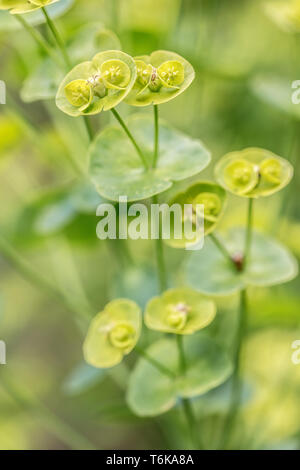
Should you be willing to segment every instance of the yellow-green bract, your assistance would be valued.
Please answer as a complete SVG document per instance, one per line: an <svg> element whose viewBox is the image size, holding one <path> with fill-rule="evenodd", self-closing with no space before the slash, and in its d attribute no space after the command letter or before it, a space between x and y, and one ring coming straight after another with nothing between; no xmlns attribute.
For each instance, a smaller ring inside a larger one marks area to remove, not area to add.
<svg viewBox="0 0 300 470"><path fill-rule="evenodd" d="M133 88L126 99L127 104L137 106L145 106L153 104L162 104L174 98L186 90L193 80L195 76L194 70L191 64L181 56L173 52L161 50L153 52L150 56L143 56L135 57L135 61L137 69L137 78Z"/></svg>
<svg viewBox="0 0 300 470"><path fill-rule="evenodd" d="M278 191L287 185L290 181L293 175L293 167L288 161L278 156L267 150L256 148L250 148L240 151L232 152L222 157L216 166L215 171L216 177L219 183L226 189L234 194L245 197L256 198L263 196L268 196Z"/></svg>
<svg viewBox="0 0 300 470"><path fill-rule="evenodd" d="M226 201L226 192L220 185L210 182L200 182L193 185L184 191L178 194L169 202L169 206L175 204L179 204L182 209L183 218L182 223L184 225L186 218L190 218L194 226L196 227L196 217L198 217L196 210L198 205L204 205L204 234L207 235L213 231L223 214ZM190 245L196 244L203 233L195 234L195 240L188 240L184 237L176 239L172 233L170 239L166 239L165 243L174 248L185 248Z"/></svg>
<svg viewBox="0 0 300 470"><path fill-rule="evenodd" d="M209 325L214 319L216 312L216 307L213 301L206 298L198 292L189 288L178 288L176 289L171 289L163 293L161 297L156 297L150 300L146 307L145 316L145 323L147 328L163 332L187 335L191 334Z"/></svg>
<svg viewBox="0 0 300 470"><path fill-rule="evenodd" d="M124 356L130 353L135 346L139 338L141 329L141 311L139 307L135 302L125 299L117 299L107 304L102 312L96 315L92 321L87 334L83 347L84 356L87 363L95 367L102 368L107 368L112 367L121 362Z"/></svg>
<svg viewBox="0 0 300 470"><path fill-rule="evenodd" d="M10 10L10 13L15 14L22 14L31 12L38 9L59 1L60 0L0 0L0 10Z"/></svg>
<svg viewBox="0 0 300 470"><path fill-rule="evenodd" d="M56 103L59 109L71 116L99 114L102 110L106 111L114 107L124 99L130 91L136 79L136 68L134 60L127 54L123 52L114 50L109 50L95 55L92 61L84 62L74 67L66 76L59 87L56 98Z"/></svg>

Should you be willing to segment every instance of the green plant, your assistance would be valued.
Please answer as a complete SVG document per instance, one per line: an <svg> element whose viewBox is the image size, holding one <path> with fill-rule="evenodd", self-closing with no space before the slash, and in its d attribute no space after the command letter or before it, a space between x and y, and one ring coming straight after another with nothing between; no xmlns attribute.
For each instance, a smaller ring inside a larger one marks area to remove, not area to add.
<svg viewBox="0 0 300 470"><path fill-rule="evenodd" d="M205 448L207 444L198 423L198 417L192 400L216 389L230 380L231 400L220 443L220 448L227 447L240 408L242 387L240 357L246 331L248 306L247 290L249 286L271 286L289 281L297 275L297 264L286 248L264 235L253 231L253 207L255 199L271 195L284 188L292 179L293 169L288 161L266 150L253 148L225 155L217 164L215 170L217 183L207 181L184 182L198 174L210 164L210 153L202 142L176 130L159 118L159 105L168 102L185 91L194 80L195 74L192 64L174 52L157 50L150 55L132 57L123 51L110 48L96 52L92 46L86 57L74 58L71 53L72 45L66 46L46 7L55 1L3 2L0 7L16 15L40 8L57 46L57 50L20 15L19 20L46 53L49 70L54 73L52 85L60 81L56 96L56 106L70 117L83 119L89 136L89 143L86 152L89 156L89 170L78 168L80 184L40 202L28 225L38 239L55 231L64 230L103 198L117 203L121 195L126 195L129 202L144 200L155 203L164 198L167 189L175 189L178 182L186 183L186 187L168 201L169 205L178 204L183 208L185 204L191 204L191 210L187 217L196 225L198 203L204 205L203 224L206 238L203 250L190 254L182 269L184 273L183 287L174 288L165 258L160 226L160 236L154 243L155 247L159 296L150 299L144 309L131 298L122 297L111 301L90 321L95 312L79 296L72 302L68 293L57 292L51 284L19 259L18 254L3 242L2 250L25 275L62 300L78 314L85 337L83 352L86 362L105 373L121 363L132 352L140 356L132 368L126 393L127 406L138 416L158 416L181 404L190 432L189 446ZM215 297L238 292L240 299L239 319L231 355L212 335L216 313ZM226 236L215 233L227 205L227 192L248 199L246 228L233 228ZM122 102L137 107L153 106L153 116L136 113L125 121L115 108ZM110 110L120 126L108 125L97 134L90 117ZM171 248L180 249L196 244L202 234L196 234L193 242L171 236L166 242ZM131 256L122 240L113 240L113 248L128 260ZM50 86L42 97L53 98L53 91ZM57 226L51 225L51 217L59 212ZM90 37L98 37L97 27ZM29 86L29 96L33 93Z"/></svg>

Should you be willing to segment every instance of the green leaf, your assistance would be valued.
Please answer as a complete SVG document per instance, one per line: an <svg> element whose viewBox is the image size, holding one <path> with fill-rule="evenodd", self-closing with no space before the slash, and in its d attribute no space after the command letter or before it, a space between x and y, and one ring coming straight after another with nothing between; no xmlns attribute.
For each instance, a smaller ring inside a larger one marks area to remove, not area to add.
<svg viewBox="0 0 300 470"><path fill-rule="evenodd" d="M277 192L285 187L289 183L293 176L293 167L287 160L280 157L267 150L259 148L248 148L241 151L230 152L222 157L217 164L215 168L216 177L219 183L227 190L241 197L254 198L269 196Z"/></svg>
<svg viewBox="0 0 300 470"><path fill-rule="evenodd" d="M153 52L150 56L135 57L138 72L136 81L132 90L126 99L127 103L134 106L147 106L153 104L161 104L169 101L185 91L190 85L194 79L195 73L191 64L181 56L173 52L161 50ZM146 70L148 66L150 70ZM145 75L147 79L145 82Z"/></svg>
<svg viewBox="0 0 300 470"><path fill-rule="evenodd" d="M203 249L192 254L187 263L185 270L188 284L202 292L209 295L224 295L234 293L248 286L270 286L290 281L297 275L298 269L297 262L294 258L284 246L260 233L254 232L253 234L250 258L246 268L245 272L239 272L229 260L227 260L210 239L205 240L205 244ZM244 249L246 235L244 228L235 228L230 231L224 240L224 242L228 250L233 256L242 254Z"/></svg>
<svg viewBox="0 0 300 470"><path fill-rule="evenodd" d="M184 204L190 204L195 208L195 212L189 213L189 216L193 222L193 226L196 226L195 218L197 217L196 210L197 204L201 204L204 205L204 234L207 235L215 229L224 212L226 201L226 191L220 186L210 182L200 182L193 185L184 191L178 194L169 201L168 205L179 204L181 207L183 216L185 214L184 209ZM191 241L187 239L183 236L182 238L175 238L174 227L171 223L171 237L164 240L166 244L174 248L185 248L198 242L202 235L202 231L200 231L199 236L195 235L195 239ZM185 217L183 217L182 224L182 234L184 234L184 221Z"/></svg>
<svg viewBox="0 0 300 470"><path fill-rule="evenodd" d="M177 375L179 368L179 356L176 341L171 339L163 339L151 345L146 353L178 376L173 379L164 374L143 358L139 359L130 377L129 386L127 394L127 402L134 413L140 416L155 416L170 410L180 398L191 398L204 394L225 382L232 372L232 365L227 355L222 348L205 334L200 333L184 338L184 350L188 367L184 376Z"/></svg>
<svg viewBox="0 0 300 470"><path fill-rule="evenodd" d="M22 29L22 27L15 17L7 11L0 11L0 31L13 31L17 30ZM51 4L47 7L47 11L49 15L52 19L58 18L70 9L74 2L74 0L60 0L59 2ZM26 20L30 24L34 26L45 23L45 17L40 9L26 15Z"/></svg>
<svg viewBox="0 0 300 470"><path fill-rule="evenodd" d="M95 140L90 149L90 166L89 173L99 194L108 199L118 201L120 195L126 195L129 201L135 201L145 199L169 189L175 181L180 181L199 173L210 163L210 153L199 140L192 139L173 129L161 120L159 136L159 156L157 168L146 171L141 160L129 139L121 128L114 126L106 127ZM150 167L153 159L153 146L154 136L153 119L149 116L134 115L128 121L128 126L141 148Z"/></svg>
<svg viewBox="0 0 300 470"><path fill-rule="evenodd" d="M40 100L45 100L52 99L56 96L57 89L63 77L63 74L54 62L50 58L46 58L35 69L24 82L21 91L21 98L23 101L28 103Z"/></svg>
<svg viewBox="0 0 300 470"><path fill-rule="evenodd" d="M23 206L11 224L10 232L9 236L15 244L20 244L37 243L42 241L47 237L55 236L59 234L64 234L74 241L98 241L96 234L96 226L97 224L96 211L97 206L102 202L101 198L91 185L87 185L83 183L68 185L53 191L43 192L37 196L29 203Z"/></svg>
<svg viewBox="0 0 300 470"><path fill-rule="evenodd" d="M173 333L185 335L193 333L208 326L214 319L216 312L216 305L210 300L203 297L200 293L189 288L178 288L165 291L160 297L156 297L150 300L146 307L145 314L145 324L150 329L167 333Z"/></svg>
<svg viewBox="0 0 300 470"><path fill-rule="evenodd" d="M77 395L86 391L93 386L99 383L105 376L107 371L102 369L95 368L83 362L75 367L65 379L62 386L63 391L65 394L70 396Z"/></svg>
<svg viewBox="0 0 300 470"><path fill-rule="evenodd" d="M127 95L130 91L135 81L136 75L136 69L134 61L129 55L119 51L111 50L97 53L91 61L87 61L77 65L69 72L60 84L56 97L56 104L59 109L70 116L91 115L100 113L102 110L106 111L118 105ZM85 80L90 87L92 92L92 100L91 104L83 109L72 102L67 98L65 90L68 85L75 80ZM106 81L108 72L116 76L120 73L120 75L125 81L125 85L119 88L112 87L110 82ZM106 64L110 61L111 72L106 69ZM115 71L116 60L120 65L119 70Z"/></svg>

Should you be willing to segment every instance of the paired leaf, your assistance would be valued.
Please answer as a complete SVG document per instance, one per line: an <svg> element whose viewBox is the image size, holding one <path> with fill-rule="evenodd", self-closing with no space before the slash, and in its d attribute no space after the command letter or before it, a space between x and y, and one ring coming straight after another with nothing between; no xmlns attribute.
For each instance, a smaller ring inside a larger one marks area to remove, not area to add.
<svg viewBox="0 0 300 470"><path fill-rule="evenodd" d="M99 194L108 199L118 201L120 195L126 195L129 201L135 201L145 199L169 189L175 181L183 180L202 171L210 163L210 154L201 141L192 139L173 129L166 123L160 121L159 144L159 157L157 167L152 170L154 133L153 121L150 116L132 116L128 122L128 126L138 143L149 165L149 171L145 170L144 166L135 149L122 129L114 126L107 127L97 136L90 149L90 166L89 173Z"/></svg>
<svg viewBox="0 0 300 470"><path fill-rule="evenodd" d="M107 368L112 367L120 363L125 355L129 354L135 346L139 338L141 329L141 311L139 307L135 302L125 299L117 299L107 304L104 310L97 315L92 321L87 334L83 347L84 356L87 363L95 367L102 368Z"/></svg>
<svg viewBox="0 0 300 470"><path fill-rule="evenodd" d="M205 334L200 333L195 335L184 338L184 351L186 359L187 368L185 376L179 375L179 358L178 349L175 341L171 339L163 339L151 345L147 350L147 354L173 372L177 377L172 378L161 372L153 365L141 357L137 363L130 377L127 395L127 402L134 413L140 416L155 416L163 413L174 407L180 398L191 398L204 394L225 382L232 372L232 364L225 351L216 343Z"/></svg>
<svg viewBox="0 0 300 470"><path fill-rule="evenodd" d="M293 168L288 161L266 150L258 148L249 148L242 151L231 152L223 157L217 164L215 170L216 177L219 183L226 189L234 194L245 197L256 198L263 196L268 196L284 188L290 181L293 175Z"/></svg>
<svg viewBox="0 0 300 470"><path fill-rule="evenodd" d="M192 82L195 76L194 70L191 64L176 53L162 50L153 52L150 56L144 56L136 57L135 61L137 69L137 76L136 81L130 93L126 99L127 104L137 106L147 106L153 104L162 104L174 98L186 90Z"/></svg>
<svg viewBox="0 0 300 470"><path fill-rule="evenodd" d="M166 243L174 248L185 248L198 242L202 235L202 230L198 231L201 233L196 233L197 225L197 219L203 216L197 212L197 205L204 205L204 234L207 235L213 231L223 214L226 201L226 191L220 186L210 182L201 182L195 184L173 198L169 203L170 208L175 204L179 204L183 216L182 221L181 237L175 238L174 221L171 227L171 237L165 240ZM195 237L194 240L188 240L184 235L184 225L187 220L189 220L195 233Z"/></svg>
<svg viewBox="0 0 300 470"><path fill-rule="evenodd" d="M162 332L189 335L194 333L199 330L204 328L212 322L216 313L216 307L214 302L204 297L198 292L188 288L179 288L175 289L171 289L163 293L161 297L156 297L150 300L146 307L145 316L145 323L148 328Z"/></svg>
<svg viewBox="0 0 300 470"><path fill-rule="evenodd" d="M248 286L270 286L290 281L297 275L298 269L297 262L287 249L277 242L259 233L255 232L253 234L250 257L244 272L238 271L230 261L226 259L210 239L207 239L203 249L192 254L187 263L185 271L188 284L202 292L208 295L224 295L234 293ZM224 241L229 253L233 256L240 256L243 252L245 244L245 230L241 228L235 228L230 231Z"/></svg>
<svg viewBox="0 0 300 470"><path fill-rule="evenodd" d="M99 113L113 108L125 98L134 84L136 76L136 68L133 59L128 55L120 51L111 50L96 54L91 62L84 62L76 66L69 72L60 85L56 97L56 103L59 109L71 116L90 115Z"/></svg>

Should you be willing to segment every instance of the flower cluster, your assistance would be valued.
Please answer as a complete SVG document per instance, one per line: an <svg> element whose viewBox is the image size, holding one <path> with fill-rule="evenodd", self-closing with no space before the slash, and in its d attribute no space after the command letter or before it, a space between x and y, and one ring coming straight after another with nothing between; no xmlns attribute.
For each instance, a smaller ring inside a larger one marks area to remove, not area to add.
<svg viewBox="0 0 300 470"><path fill-rule="evenodd" d="M219 182L224 188L233 193L240 196L256 198L262 196L267 196L276 192L286 186L293 176L293 169L288 161L266 150L257 148L250 148L242 151L234 152L225 155L218 163L216 167L216 176Z"/></svg>
<svg viewBox="0 0 300 470"><path fill-rule="evenodd" d="M192 67L185 59L174 53L166 51L156 51L149 57L138 58L134 59L124 52L111 50L97 54L90 62L85 62L74 67L63 80L59 88L56 99L57 106L68 115L75 116L93 114L113 108L125 98L128 104L139 106L162 103L170 100L186 89L194 78L194 71Z"/></svg>
<svg viewBox="0 0 300 470"><path fill-rule="evenodd" d="M83 346L85 360L90 364L96 367L107 368L119 364L124 356L131 352L140 337L142 319L140 307L134 302L126 299L118 299L107 304L103 312L99 313L92 321ZM215 317L216 309L214 302L206 298L198 292L188 288L172 289L167 291L160 297L156 297L150 300L145 310L145 323L148 328L153 330L183 335L190 335L210 324Z"/></svg>

